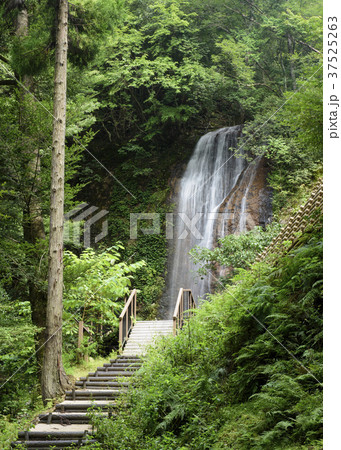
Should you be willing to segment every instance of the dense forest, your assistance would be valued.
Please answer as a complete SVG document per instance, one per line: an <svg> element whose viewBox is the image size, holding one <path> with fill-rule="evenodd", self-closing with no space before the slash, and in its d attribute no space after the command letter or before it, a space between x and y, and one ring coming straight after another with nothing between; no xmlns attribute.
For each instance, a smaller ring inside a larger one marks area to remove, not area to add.
<svg viewBox="0 0 341 450"><path fill-rule="evenodd" d="M272 222L238 235L228 234L213 248L194 247L188 256L197 264L199 278L218 265L230 268L177 336L163 339L148 353L114 418L100 420L91 412L98 442L88 448L123 449L322 448L321 416L322 348L322 234L320 217L298 237L294 246L287 242L285 252L258 263L256 258L307 199L322 174L322 1L295 0L75 0L71 2L44 0L3 0L0 5L0 448L8 448L18 433L81 375L118 352L118 318L132 287L138 290L138 319L156 319L166 286L169 245L166 237L167 215L174 210L175 181L181 178L199 138L206 133L223 127L242 125L239 142L249 157L263 156L272 212ZM65 142L64 221L64 252L58 257L63 276L59 281L63 304L60 332L61 360L56 353L59 374L52 390L46 384L51 339L49 320L51 316L51 244L55 231L53 198L58 189L52 185L57 144L56 91L64 86L56 76L63 67L60 40L63 24L60 13L64 2L67 7L67 71L65 129L61 147ZM161 233L155 234L139 233L131 240L130 214L159 213ZM79 322L86 324L85 340L78 346ZM93 226L86 228L90 216Z"/></svg>

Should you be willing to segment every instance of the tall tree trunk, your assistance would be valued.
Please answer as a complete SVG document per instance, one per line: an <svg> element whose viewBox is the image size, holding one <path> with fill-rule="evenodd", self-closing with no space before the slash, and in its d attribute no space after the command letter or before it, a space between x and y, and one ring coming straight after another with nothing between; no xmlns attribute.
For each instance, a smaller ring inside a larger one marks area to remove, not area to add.
<svg viewBox="0 0 341 450"><path fill-rule="evenodd" d="M294 91L295 90L297 89L296 81L295 68L294 60L293 59L295 50L294 45L294 41L293 37L289 32L287 35L288 48L290 56L289 55L290 63L290 73L292 81L292 85Z"/></svg>
<svg viewBox="0 0 341 450"><path fill-rule="evenodd" d="M46 237L45 232L42 214L42 210L39 198L40 172L40 154L38 149L34 149L28 164L28 175L31 187L27 197L25 210L23 216L24 240L34 245L37 241ZM32 323L41 329L36 335L36 356L39 368L41 368L43 361L43 348L45 340L46 310L46 292L41 289L35 280L30 280L28 284L29 294L29 299L31 306L31 311ZM16 22L16 36L20 38L26 37L29 32L29 27L28 12L24 5L18 12ZM25 106L27 101L34 103L33 98L29 95L25 89L21 89L19 93L21 106L21 127L25 133L27 123L29 119L25 113ZM28 91L32 91L33 87L33 78L29 75L24 75L21 80L23 84Z"/></svg>
<svg viewBox="0 0 341 450"><path fill-rule="evenodd" d="M283 62L283 58L282 53L280 53L279 58L283 74L284 90L285 92L287 89L287 83L286 70Z"/></svg>
<svg viewBox="0 0 341 450"><path fill-rule="evenodd" d="M69 384L63 368L62 359L62 341L63 277L63 241L64 187L64 164L65 142L66 98L67 58L68 5L67 0L58 0L58 18L56 38L55 72L54 81L54 111L52 160L51 183L50 228L49 253L48 293L47 308L47 341L45 346L42 376L42 394L44 400L54 398L62 393Z"/></svg>

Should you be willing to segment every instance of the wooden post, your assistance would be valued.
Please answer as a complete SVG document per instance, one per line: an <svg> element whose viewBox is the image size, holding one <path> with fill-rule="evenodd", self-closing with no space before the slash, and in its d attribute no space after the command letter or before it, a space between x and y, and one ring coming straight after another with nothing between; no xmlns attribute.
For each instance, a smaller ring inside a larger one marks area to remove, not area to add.
<svg viewBox="0 0 341 450"><path fill-rule="evenodd" d="M122 317L120 317L119 320L119 354L123 353L122 352L123 336L123 328Z"/></svg>
<svg viewBox="0 0 341 450"><path fill-rule="evenodd" d="M100 325L101 339L103 342L103 313L101 313L100 318Z"/></svg>
<svg viewBox="0 0 341 450"><path fill-rule="evenodd" d="M137 311L136 307L137 297L137 293L135 290L134 299L134 320L136 320Z"/></svg>
<svg viewBox="0 0 341 450"><path fill-rule="evenodd" d="M78 334L78 349L82 347L81 346L83 342L84 324L83 320L79 321ZM80 361L82 357L82 354L80 353L78 353L77 358L78 361Z"/></svg>

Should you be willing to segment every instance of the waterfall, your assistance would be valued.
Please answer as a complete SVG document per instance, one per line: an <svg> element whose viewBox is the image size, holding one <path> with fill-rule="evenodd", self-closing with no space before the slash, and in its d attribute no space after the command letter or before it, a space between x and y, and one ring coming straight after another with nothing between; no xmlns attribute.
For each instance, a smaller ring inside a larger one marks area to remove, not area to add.
<svg viewBox="0 0 341 450"><path fill-rule="evenodd" d="M170 251L168 268L167 291L161 302L160 310L162 318L171 318L178 293L180 287L191 288L195 299L210 292L211 275L201 277L197 275L198 266L194 264L188 254L194 246L213 248L217 239L230 232L239 232L247 230L247 219L248 197L254 181L262 157L257 157L253 162L248 163L246 158L234 156L237 145L237 140L241 133L241 126L233 126L210 132L200 138L181 180L176 210L173 216L173 237L169 246ZM243 149L238 152L243 157Z"/></svg>

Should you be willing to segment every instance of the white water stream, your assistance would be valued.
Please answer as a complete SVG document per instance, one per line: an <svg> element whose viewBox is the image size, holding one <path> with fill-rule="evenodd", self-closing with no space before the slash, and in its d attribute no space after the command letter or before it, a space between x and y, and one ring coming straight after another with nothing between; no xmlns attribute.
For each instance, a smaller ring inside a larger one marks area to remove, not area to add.
<svg viewBox="0 0 341 450"><path fill-rule="evenodd" d="M238 138L241 132L241 126L234 126L220 129L202 136L198 142L181 180L176 211L174 215L174 222L173 239L170 244L169 269L167 284L167 292L161 303L162 317L171 319L178 292L180 287L191 288L195 299L210 292L211 276L199 277L196 273L198 267L191 260L188 254L193 247L198 245L212 249L216 238L223 237L226 232L222 212L230 211L229 204L234 199L233 190L237 185L245 191L240 205L232 205L232 210L239 211L235 218L230 216L230 220L236 232L246 231L247 219L247 198L261 158L257 157L253 163L248 163L245 158L234 156ZM216 230L219 221L220 225L218 235ZM229 197L227 204L223 202ZM239 154L244 154L242 149Z"/></svg>

